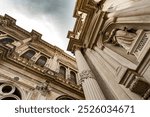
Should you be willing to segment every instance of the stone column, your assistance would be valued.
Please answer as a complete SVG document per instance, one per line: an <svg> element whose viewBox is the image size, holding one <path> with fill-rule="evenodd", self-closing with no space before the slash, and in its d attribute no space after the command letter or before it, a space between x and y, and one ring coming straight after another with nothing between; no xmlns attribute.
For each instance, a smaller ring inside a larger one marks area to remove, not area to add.
<svg viewBox="0 0 150 117"><path fill-rule="evenodd" d="M115 75L107 68L105 60L100 54L93 50L87 49L86 52L85 52L88 58L95 68L100 76L101 76L101 78L104 84L106 84L107 87L102 87L105 88L106 88L107 91L110 91L108 92L112 94L115 99L130 99L129 97L117 82L116 79Z"/></svg>
<svg viewBox="0 0 150 117"><path fill-rule="evenodd" d="M94 75L93 74L87 63L80 50L78 48L75 52L75 55L76 59L79 72L80 77L80 81L82 85L85 96L86 99L89 100L101 100L105 99L104 95L97 82Z"/></svg>
<svg viewBox="0 0 150 117"><path fill-rule="evenodd" d="M107 54L98 47L96 46L95 45L94 50L102 56L106 63L106 64L110 71L114 73L115 75L120 66L120 64Z"/></svg>
<svg viewBox="0 0 150 117"><path fill-rule="evenodd" d="M135 2L136 3L132 5L128 8L116 11L109 14L108 15L109 19L111 17L125 17L136 16L145 15L149 15L150 13L150 1L148 0L141 0L143 1Z"/></svg>
<svg viewBox="0 0 150 117"><path fill-rule="evenodd" d="M123 66L124 66L131 69L136 69L137 67L137 65L127 59L120 55L116 52L107 47L105 47L103 51L108 55L118 62L120 64Z"/></svg>

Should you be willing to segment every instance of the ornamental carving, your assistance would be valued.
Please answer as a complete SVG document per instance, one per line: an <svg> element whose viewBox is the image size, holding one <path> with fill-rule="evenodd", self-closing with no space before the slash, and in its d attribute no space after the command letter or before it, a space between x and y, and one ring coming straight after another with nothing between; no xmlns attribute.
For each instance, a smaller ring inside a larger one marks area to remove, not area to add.
<svg viewBox="0 0 150 117"><path fill-rule="evenodd" d="M86 70L82 71L79 75L80 75L80 82L84 81L86 79L90 78L95 79L95 77L91 70Z"/></svg>
<svg viewBox="0 0 150 117"><path fill-rule="evenodd" d="M22 99L22 96L20 91L17 87L12 84L14 83L6 83L8 82L2 83L0 81L0 100L18 100Z"/></svg>
<svg viewBox="0 0 150 117"><path fill-rule="evenodd" d="M141 40L137 40L139 41L139 43L134 53L136 53L136 54L142 51L142 50L146 44L149 38L148 34L149 36L148 32L146 33L145 33L143 37L142 36Z"/></svg>
<svg viewBox="0 0 150 117"><path fill-rule="evenodd" d="M143 77L137 77L136 75L136 77L131 84L129 88L131 91L141 96L145 99L147 99L150 95L150 85L146 80L145 81Z"/></svg>
<svg viewBox="0 0 150 117"><path fill-rule="evenodd" d="M135 52L142 51L143 48L148 40L148 36L145 34L143 37L143 38L140 42L136 50L135 51Z"/></svg>
<svg viewBox="0 0 150 117"><path fill-rule="evenodd" d="M50 93L51 89L51 88L47 82L43 82L45 83L41 83L40 85L36 86L36 89L41 92L42 95L47 95L45 94Z"/></svg>
<svg viewBox="0 0 150 117"><path fill-rule="evenodd" d="M104 42L110 42L115 45L120 45L121 46L128 51L130 48L133 42L136 38L138 33L140 32L138 31L133 30L135 29L127 29L126 26L123 30L121 29L113 29L110 34L108 32L104 35L107 36L109 35L108 39Z"/></svg>
<svg viewBox="0 0 150 117"><path fill-rule="evenodd" d="M5 26L9 25L8 19L7 21L4 17L0 16L0 25Z"/></svg>

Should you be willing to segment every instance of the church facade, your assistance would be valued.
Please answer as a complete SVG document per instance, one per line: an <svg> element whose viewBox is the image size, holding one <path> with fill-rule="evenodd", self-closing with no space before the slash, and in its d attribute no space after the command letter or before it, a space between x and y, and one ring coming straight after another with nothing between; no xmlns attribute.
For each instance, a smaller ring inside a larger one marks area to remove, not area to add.
<svg viewBox="0 0 150 117"><path fill-rule="evenodd" d="M150 21L150 0L77 0L74 11L73 15L76 19L75 25L73 30L68 32L67 36L70 40L67 49L75 55L79 72L79 79L81 86L82 84L84 94L86 99L94 99L103 100L107 99L124 100L137 100L150 99Z"/></svg>
<svg viewBox="0 0 150 117"><path fill-rule="evenodd" d="M67 54L59 48L48 43L41 39L41 34L33 30L29 32L16 25L16 20L6 14L5 16L0 16L0 99L3 100L74 100L85 99L84 96L81 85L78 82L78 72L76 63L75 58Z"/></svg>

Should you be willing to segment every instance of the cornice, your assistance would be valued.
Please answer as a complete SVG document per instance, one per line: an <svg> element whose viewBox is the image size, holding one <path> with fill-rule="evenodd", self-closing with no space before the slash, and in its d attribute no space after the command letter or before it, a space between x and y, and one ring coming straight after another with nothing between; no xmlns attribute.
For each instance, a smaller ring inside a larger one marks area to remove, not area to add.
<svg viewBox="0 0 150 117"><path fill-rule="evenodd" d="M45 45L43 46L50 48L56 53L58 53L66 58L71 60L74 61L75 61L75 58L64 52L63 50L56 46L54 46L43 40L39 40L40 43L43 44Z"/></svg>
<svg viewBox="0 0 150 117"><path fill-rule="evenodd" d="M76 18L76 22L73 31L69 31L67 37L68 38L70 39L67 50L73 52L74 52L74 46L77 45L81 46L83 48L88 47L92 48L95 43L98 39L97 39L99 35L99 32L103 25L105 21L106 15L106 13L101 11L100 8L104 1L102 0L98 3L93 2L90 0L82 0L84 1L77 0L76 7L75 5L74 15L72 15ZM81 15L78 14L78 12L81 12L86 13L86 17L84 21L84 23L82 27L81 32L79 36L79 39L76 39L75 34L76 36L78 32L77 32L81 26L79 23L81 19ZM97 21L92 21L95 20Z"/></svg>
<svg viewBox="0 0 150 117"><path fill-rule="evenodd" d="M16 20L10 16L6 14L4 15L6 16L1 16L1 18L8 21L9 22L8 24L10 25L4 26L0 29L5 30L5 32L8 32L12 35L15 36L15 37L15 38L23 40L25 38L18 36L20 35L15 34L15 35L14 34L13 32L10 32L14 30L14 31L20 33L18 34L23 35L27 38L32 38L32 41L35 42L39 42L44 45L44 47L50 48L51 49L55 52L61 53L61 55L62 55L66 58L71 59L69 60L75 61L75 58L64 52L63 50L56 46L54 46L47 42L41 39L42 36L43 35L38 32L34 30L33 30L30 32L27 31L20 27L16 25Z"/></svg>
<svg viewBox="0 0 150 117"><path fill-rule="evenodd" d="M53 71L50 70L50 69L37 66L36 65L31 62L33 61L28 61L18 56L11 55L10 57L10 55L6 57L6 55L9 53L4 51L6 51L6 49L2 49L4 50L2 54L2 51L0 55L3 54L3 58L2 58L4 61L16 66L20 68L25 70L26 71L34 74L46 80L55 84L60 84L58 85L68 90L71 90L75 92L80 95L83 95L83 90L82 92L81 86L75 84L70 82L70 81L63 79L58 75L60 74ZM0 50L2 50L1 46L0 45ZM5 58L4 56L5 53Z"/></svg>

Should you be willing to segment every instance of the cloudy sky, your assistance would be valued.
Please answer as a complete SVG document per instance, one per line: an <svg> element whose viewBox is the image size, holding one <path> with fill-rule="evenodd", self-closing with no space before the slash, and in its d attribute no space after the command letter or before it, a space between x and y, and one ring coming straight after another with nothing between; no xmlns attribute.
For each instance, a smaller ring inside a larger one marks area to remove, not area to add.
<svg viewBox="0 0 150 117"><path fill-rule="evenodd" d="M17 20L17 25L18 25L28 31L31 32L32 28L42 34L42 39L52 44L53 45L55 45L66 51L69 39L66 38L68 30L72 30L73 28L74 23L75 19L72 17L75 4L75 1L77 0L0 0L1 7L0 8L0 15L8 14Z"/></svg>

